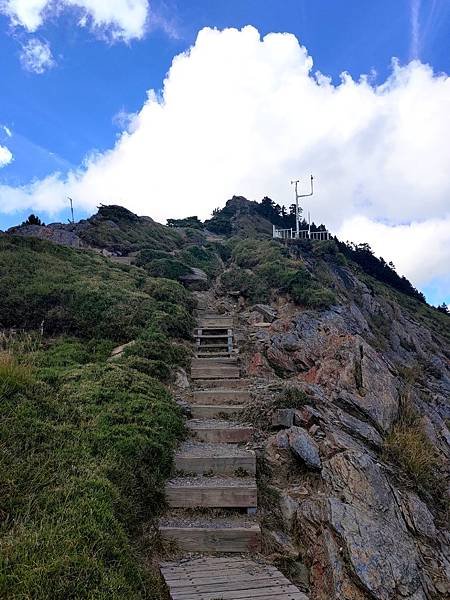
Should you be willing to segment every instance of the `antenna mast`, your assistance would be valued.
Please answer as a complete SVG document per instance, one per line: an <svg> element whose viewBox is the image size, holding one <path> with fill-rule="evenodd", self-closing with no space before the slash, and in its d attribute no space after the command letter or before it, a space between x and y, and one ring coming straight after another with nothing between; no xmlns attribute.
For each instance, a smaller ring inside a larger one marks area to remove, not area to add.
<svg viewBox="0 0 450 600"><path fill-rule="evenodd" d="M299 221L300 219L300 214L299 199L305 197L312 196L314 192L313 187L313 174L310 177L310 187L311 191L307 194L298 194L298 185L301 180L295 180L291 181L291 185L295 183L296 210L296 238L299 239L300 225Z"/></svg>
<svg viewBox="0 0 450 600"><path fill-rule="evenodd" d="M73 206L73 202L72 198L68 197L69 202L70 200L71 217L71 221L70 221L73 225L74 221L74 215Z"/></svg>

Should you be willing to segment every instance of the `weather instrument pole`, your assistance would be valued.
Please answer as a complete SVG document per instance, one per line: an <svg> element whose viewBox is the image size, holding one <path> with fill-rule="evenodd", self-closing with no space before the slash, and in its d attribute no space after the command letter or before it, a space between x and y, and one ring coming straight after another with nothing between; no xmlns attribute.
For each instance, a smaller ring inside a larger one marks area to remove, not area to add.
<svg viewBox="0 0 450 600"><path fill-rule="evenodd" d="M71 222L73 225L74 221L74 215L73 206L73 202L72 198L68 197L69 202L70 200L71 216Z"/></svg>
<svg viewBox="0 0 450 600"><path fill-rule="evenodd" d="M300 212L299 199L305 197L312 196L314 192L313 185L313 175L310 176L310 187L311 191L307 194L298 194L298 185L301 180L292 180L290 184L295 184L296 209L296 239L299 239L300 227ZM310 234L309 232L308 236L309 238Z"/></svg>

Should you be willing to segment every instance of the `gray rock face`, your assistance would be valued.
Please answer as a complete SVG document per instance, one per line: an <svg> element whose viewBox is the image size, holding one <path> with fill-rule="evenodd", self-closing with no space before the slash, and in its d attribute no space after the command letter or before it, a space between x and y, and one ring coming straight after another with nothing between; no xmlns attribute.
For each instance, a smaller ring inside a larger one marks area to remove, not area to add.
<svg viewBox="0 0 450 600"><path fill-rule="evenodd" d="M73 230L74 225L70 224L66 225L62 224L52 224L48 226L30 225L16 227L9 229L8 233L12 235L16 235L24 237L35 237L58 244L72 247L73 248L81 248L83 244L80 238Z"/></svg>
<svg viewBox="0 0 450 600"><path fill-rule="evenodd" d="M373 520L368 513L353 506L346 504L335 498L329 498L330 523L335 531L344 541L352 569L364 588L375 597L381 600L391 600L398 593L403 597L410 597L418 592L421 586L418 555L413 543L404 533L397 523L393 523L389 520Z"/></svg>
<svg viewBox="0 0 450 600"><path fill-rule="evenodd" d="M272 416L272 427L287 427L287 428L292 426L294 421L294 409L277 409Z"/></svg>
<svg viewBox="0 0 450 600"><path fill-rule="evenodd" d="M194 290L203 290L207 288L208 284L208 277L206 273L202 270L198 268L191 267L191 272L184 275L180 277L180 281L186 286Z"/></svg>
<svg viewBox="0 0 450 600"><path fill-rule="evenodd" d="M298 460L304 463L307 468L314 470L320 470L322 467L318 446L308 433L303 428L293 426L288 431L289 447Z"/></svg>
<svg viewBox="0 0 450 600"><path fill-rule="evenodd" d="M252 310L258 312L263 317L265 321L270 323L274 321L276 317L277 314L275 309L268 305L262 304L257 304L253 306Z"/></svg>
<svg viewBox="0 0 450 600"><path fill-rule="evenodd" d="M448 426L450 415L450 372L443 342L439 342L439 332L433 334L397 305L374 294L347 269L345 282L337 282L337 290L350 289L360 296L358 307L353 302L321 312L284 310L280 303L277 317L265 336L257 338L258 354L265 362L264 378L286 379L307 394L310 401L294 411L294 426L271 436L266 453L273 472L274 485L280 490L280 512L287 531L299 540L302 558L310 571L310 596L312 600L438 600L450 597L450 532L443 525L443 514L439 513L435 500L417 486L413 488L404 471L384 454L385 440L397 419L405 392L421 418L422 429L441 461L440 474L447 477L450 454L450 434ZM405 371L417 379L406 386ZM297 462L315 473L296 468Z"/></svg>

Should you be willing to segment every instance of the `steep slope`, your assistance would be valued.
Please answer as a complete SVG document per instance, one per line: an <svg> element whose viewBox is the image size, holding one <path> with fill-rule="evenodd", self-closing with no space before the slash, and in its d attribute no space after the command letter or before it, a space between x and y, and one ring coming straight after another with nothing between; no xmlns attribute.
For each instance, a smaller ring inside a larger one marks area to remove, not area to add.
<svg viewBox="0 0 450 600"><path fill-rule="evenodd" d="M102 207L97 215L79 224L61 227L77 236L82 250L6 235L0 236L0 323L4 353L0 353L0 389L6 409L2 428L4 491L1 500L4 588L0 590L8 597L76 598L163 598L148 564L157 544L147 524L158 514L174 448L183 431L181 415L161 381L172 385L175 368L179 376L173 389L181 401L189 395L187 343L194 327L192 297L173 279L182 279L188 268L201 268L209 277L202 282L210 311L236 315L237 365L252 395L239 416L258 432L252 446L258 456L258 507L264 557L273 562L312 600L431 600L449 597L448 469L450 450L449 316L427 305L419 291L364 246L351 247L337 241L282 244L269 239L273 206L235 197L205 225L217 234L214 238L193 218L173 224L183 227L168 228L117 207ZM131 255L137 266L119 265L89 250L89 245L107 253ZM116 362L106 361L114 345L130 343Z"/></svg>
<svg viewBox="0 0 450 600"><path fill-rule="evenodd" d="M159 580L148 564L155 547L145 538L150 524L164 503L163 482L170 472L174 447L184 432L180 411L165 385L172 380L175 368L188 365L189 352L183 340L191 335L193 301L182 285L163 279L151 279L143 269L119 266L99 255L55 245L41 240L0 236L0 397L2 412L0 423L0 597L9 598L65 599L70 598L159 598ZM129 343L125 350L109 355L117 344Z"/></svg>
<svg viewBox="0 0 450 600"><path fill-rule="evenodd" d="M218 295L228 289L233 292L228 302L240 311L244 339L249 340L242 359L248 376L254 378L254 394L246 415L260 428L264 443L260 473L268 492L261 525L276 557L294 578L296 573L311 599L423 599L448 597L449 589L448 475L450 436L448 427L450 415L449 317L427 306L418 298L403 294L368 275L356 263L346 260L326 242L280 248L284 258L267 242L236 242L231 267L233 287L224 273ZM235 276L241 270L247 273L247 278ZM261 299L267 306L254 305ZM249 277L256 278L249 289Z"/></svg>

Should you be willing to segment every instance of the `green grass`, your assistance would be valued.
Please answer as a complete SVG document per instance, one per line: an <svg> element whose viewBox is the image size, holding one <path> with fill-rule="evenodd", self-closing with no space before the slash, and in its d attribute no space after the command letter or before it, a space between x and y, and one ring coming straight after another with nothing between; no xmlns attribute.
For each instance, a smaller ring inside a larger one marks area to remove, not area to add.
<svg viewBox="0 0 450 600"><path fill-rule="evenodd" d="M307 269L304 262L298 258L292 258L285 247L276 242L256 239L242 240L231 240L232 250L232 256L231 269L221 275L221 284L226 291L238 291L252 302L267 302L281 292L289 295L292 300L297 304L316 309L326 308L335 302L335 296L328 286L329 282L320 280Z"/></svg>
<svg viewBox="0 0 450 600"><path fill-rule="evenodd" d="M29 332L0 337L0 400L2 408L0 434L0 596L9 599L162 599L159 580L150 566L156 540L146 533L164 505L163 486L170 472L174 445L185 435L181 412L162 382L170 379L175 365L187 366L188 354L181 339L190 337L193 303L189 294L177 282L150 278L143 271L133 268L124 270L98 255L58 247L36 240L0 238L1 310L2 325L29 328ZM133 338L135 342L121 359L107 363L112 347ZM44 319L44 337L32 329ZM64 311L64 321L53 316ZM83 304L87 297L89 309Z"/></svg>
<svg viewBox="0 0 450 600"><path fill-rule="evenodd" d="M168 283L155 283L142 271L136 268L122 269L107 259L90 252L77 251L30 238L13 238L4 236L0 238L0 327L15 327L29 329L37 329L42 325L47 336L61 333L77 335L86 338L108 339L124 343L134 337L147 325L157 320L162 304L171 304L170 310L164 310L167 328L176 328L181 307L184 311L184 319L191 329L193 322L186 310L191 306L186 293L180 286L176 288ZM159 287L160 292L156 299L152 292ZM180 298L184 302L180 308Z"/></svg>
<svg viewBox="0 0 450 600"><path fill-rule="evenodd" d="M384 455L386 459L393 461L416 489L434 503L438 509L442 513L449 509L446 499L445 481L440 474L441 466L436 450L427 435L422 422L420 416L406 396L401 402L399 417L384 442Z"/></svg>
<svg viewBox="0 0 450 600"><path fill-rule="evenodd" d="M273 404L274 408L286 408L299 409L307 404L311 404L312 399L308 397L304 391L294 387L286 386L277 396Z"/></svg>
<svg viewBox="0 0 450 600"><path fill-rule="evenodd" d="M156 516L163 503L162 485L170 470L173 446L183 432L181 415L164 387L154 379L120 364L93 364L69 372L57 394L39 380L39 371L27 371L15 366L15 386L10 385L2 395L2 419L0 437L3 450L1 468L3 485L0 498L2 517L0 552L0 596L7 598L142 598L151 597L152 578L140 561L139 539L143 522Z"/></svg>
<svg viewBox="0 0 450 600"><path fill-rule="evenodd" d="M169 251L174 249L182 243L183 239L182 235L177 231L146 218L138 217L123 207L113 205L100 207L98 214L89 220L85 229L80 231L79 235L85 243L98 247L105 248L110 251L125 254L147 248L164 251Z"/></svg>

